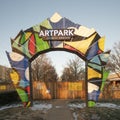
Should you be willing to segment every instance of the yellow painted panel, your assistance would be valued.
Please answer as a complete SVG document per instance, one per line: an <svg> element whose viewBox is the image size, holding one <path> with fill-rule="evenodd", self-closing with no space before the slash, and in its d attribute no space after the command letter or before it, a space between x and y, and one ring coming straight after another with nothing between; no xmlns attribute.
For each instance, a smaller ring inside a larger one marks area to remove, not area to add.
<svg viewBox="0 0 120 120"><path fill-rule="evenodd" d="M99 48L103 51L104 51L105 39L105 37L101 37L103 38L100 38L98 42Z"/></svg>
<svg viewBox="0 0 120 120"><path fill-rule="evenodd" d="M13 84L16 84L14 85L18 84L20 78L19 77L19 73L18 75L17 71L13 70L10 74L10 76L13 82Z"/></svg>
<svg viewBox="0 0 120 120"><path fill-rule="evenodd" d="M73 42L65 42L65 44L67 44L73 47L82 53L85 54L89 47L91 43L94 39L96 35L97 34L93 34L92 36L87 39L83 40L79 41L81 40Z"/></svg>
<svg viewBox="0 0 120 120"><path fill-rule="evenodd" d="M31 35L33 33L29 32L26 32L25 35L25 40L29 40L28 39Z"/></svg>
<svg viewBox="0 0 120 120"><path fill-rule="evenodd" d="M89 67L88 68L88 80L94 78L101 78L101 74Z"/></svg>

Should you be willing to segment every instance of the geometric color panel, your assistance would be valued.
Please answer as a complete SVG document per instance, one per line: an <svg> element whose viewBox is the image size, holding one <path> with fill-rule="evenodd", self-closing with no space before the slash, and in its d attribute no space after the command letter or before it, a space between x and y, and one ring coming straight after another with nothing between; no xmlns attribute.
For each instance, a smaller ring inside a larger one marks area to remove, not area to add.
<svg viewBox="0 0 120 120"><path fill-rule="evenodd" d="M102 74L89 67L88 68L88 80L99 78L103 77L102 76Z"/></svg>
<svg viewBox="0 0 120 120"><path fill-rule="evenodd" d="M100 73L102 71L102 67L99 65L94 64L92 63L88 63L88 66L94 69L94 70L98 70Z"/></svg>

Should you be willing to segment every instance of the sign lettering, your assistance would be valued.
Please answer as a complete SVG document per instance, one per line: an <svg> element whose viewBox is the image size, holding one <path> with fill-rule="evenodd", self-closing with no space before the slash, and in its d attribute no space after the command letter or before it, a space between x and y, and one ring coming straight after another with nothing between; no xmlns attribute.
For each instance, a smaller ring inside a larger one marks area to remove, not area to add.
<svg viewBox="0 0 120 120"><path fill-rule="evenodd" d="M74 35L74 29L48 29L46 30L40 30L39 35L39 37L43 38L45 40L70 40Z"/></svg>

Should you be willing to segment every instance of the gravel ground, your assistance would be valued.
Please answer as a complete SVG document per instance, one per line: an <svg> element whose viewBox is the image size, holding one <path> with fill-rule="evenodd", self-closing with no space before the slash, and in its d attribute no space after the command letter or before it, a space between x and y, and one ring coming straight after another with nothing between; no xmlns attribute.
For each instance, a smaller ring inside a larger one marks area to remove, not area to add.
<svg viewBox="0 0 120 120"><path fill-rule="evenodd" d="M105 108L101 107L103 108L99 108L95 107L97 108L91 108L85 109L87 108L78 109L74 110L75 113L77 117L76 120L120 120L120 110L116 109L109 108Z"/></svg>
<svg viewBox="0 0 120 120"><path fill-rule="evenodd" d="M15 108L11 108L0 111L0 120L44 120L44 115L43 111L37 110L34 111L29 108L17 107Z"/></svg>

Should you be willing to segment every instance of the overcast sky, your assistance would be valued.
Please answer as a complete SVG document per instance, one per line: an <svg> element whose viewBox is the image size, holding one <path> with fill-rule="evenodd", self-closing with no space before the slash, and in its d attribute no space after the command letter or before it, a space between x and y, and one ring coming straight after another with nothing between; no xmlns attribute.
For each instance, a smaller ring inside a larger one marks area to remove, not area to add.
<svg viewBox="0 0 120 120"><path fill-rule="evenodd" d="M93 28L102 36L106 36L105 49L111 49L115 42L116 42L120 41L120 28L119 30L120 24L120 0L68 0L0 0L0 65L10 66L9 65L9 63L5 53L5 51L11 52L11 49L10 38L14 38L22 28L24 30L43 21L47 18L52 16L55 12L57 12L63 17L65 17L76 23L80 24L89 28ZM57 70L59 73L62 69L66 61L74 56L69 53L63 52L50 52L48 56L52 56L52 60L54 65L56 65Z"/></svg>

